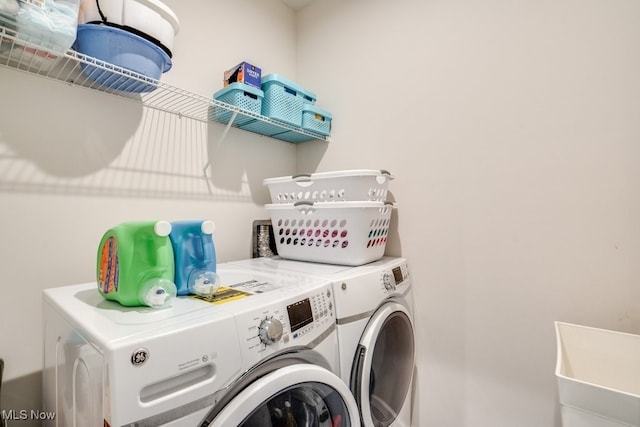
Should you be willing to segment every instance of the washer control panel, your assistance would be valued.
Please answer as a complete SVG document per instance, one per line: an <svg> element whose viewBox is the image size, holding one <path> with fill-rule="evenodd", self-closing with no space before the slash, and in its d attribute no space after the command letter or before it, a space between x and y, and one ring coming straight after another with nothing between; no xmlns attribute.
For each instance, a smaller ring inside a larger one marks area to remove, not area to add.
<svg viewBox="0 0 640 427"><path fill-rule="evenodd" d="M292 304L287 305L287 311L292 338L297 339L312 332L317 326L324 325L329 317L333 318L333 302L330 289L326 289L325 292L316 293L310 297L297 301Z"/></svg>
<svg viewBox="0 0 640 427"><path fill-rule="evenodd" d="M314 291L286 297L286 291L279 293L282 298L277 302L260 305L256 299L256 309L245 313L239 313L236 318L238 323L239 331L244 331L244 336L241 342L244 354L253 359L259 359L272 352L278 351L288 347L307 345L320 336L331 326L335 323L335 313L331 286L329 284L316 288ZM247 303L255 296L247 296Z"/></svg>

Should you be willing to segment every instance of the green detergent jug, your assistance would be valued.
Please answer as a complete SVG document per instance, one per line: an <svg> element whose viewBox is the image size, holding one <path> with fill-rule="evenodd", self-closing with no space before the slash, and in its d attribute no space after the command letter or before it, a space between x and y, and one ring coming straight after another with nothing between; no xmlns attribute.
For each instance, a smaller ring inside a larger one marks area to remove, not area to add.
<svg viewBox="0 0 640 427"><path fill-rule="evenodd" d="M126 222L113 227L105 233L100 243L97 260L97 284L100 292L104 298L116 301L125 306L149 306L155 308L170 306L176 296L177 291L174 281L174 255L169 235L171 231L171 224L166 221L144 221L142 222Z"/></svg>

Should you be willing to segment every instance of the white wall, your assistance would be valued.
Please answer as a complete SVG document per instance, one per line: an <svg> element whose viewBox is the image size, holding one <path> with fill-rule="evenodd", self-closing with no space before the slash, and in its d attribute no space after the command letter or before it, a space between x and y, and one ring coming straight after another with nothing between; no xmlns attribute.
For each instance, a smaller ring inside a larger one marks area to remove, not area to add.
<svg viewBox="0 0 640 427"><path fill-rule="evenodd" d="M298 79L314 86L319 104L334 113L332 143L305 143L298 151L298 171L386 167L398 177L390 186L399 206L397 219L399 240L390 242L389 253L408 257L416 289L419 395L415 426L457 427L558 426L553 320L559 320L640 333L640 146L640 78L640 4L634 0L550 0L546 1L472 0L439 1L320 0L298 13Z"/></svg>
<svg viewBox="0 0 640 427"><path fill-rule="evenodd" d="M46 288L93 281L98 243L103 233L112 226L128 220L210 218L216 222L215 242L219 261L250 257L252 220L269 217L262 207L269 196L261 181L266 177L292 174L295 170L295 145L232 129L224 142L218 142L223 126L203 123L143 108L140 104L2 68L0 72L0 232L0 357L6 361L2 401L3 409L32 409L40 406L39 374L42 367L41 291ZM265 71L295 75L295 13L279 1L201 1L197 6L190 2L165 0L181 20L182 28L175 41L173 69L163 76L162 81L208 97L221 88L223 71L244 60L261 65ZM213 163L208 187L201 170L209 159Z"/></svg>
<svg viewBox="0 0 640 427"><path fill-rule="evenodd" d="M221 128L154 112L124 101L0 68L0 177L1 241L0 356L7 361L5 380L23 394L3 395L3 407L30 408L36 397L41 364L40 293L43 288L93 280L97 242L107 227L129 219L207 217L217 221L216 244L221 261L248 256L251 220L266 216L260 205L267 200L261 179L292 172L349 168L387 168L398 176L391 189L399 207L396 224L399 238L390 241L388 253L409 257L418 301L418 402L415 426L550 426L558 423L554 374L555 348L552 323L555 319L640 333L638 270L639 158L637 117L640 109L640 7L633 1L600 2L595 0L517 1L321 0L295 14L276 1L192 2L164 0L181 18L183 28L176 40L174 67L162 80L205 96L219 89L222 70L244 59L294 78L318 94L318 104L334 112L333 142L294 146L232 130L225 142L217 144ZM211 194L198 175L204 158L213 161Z"/></svg>

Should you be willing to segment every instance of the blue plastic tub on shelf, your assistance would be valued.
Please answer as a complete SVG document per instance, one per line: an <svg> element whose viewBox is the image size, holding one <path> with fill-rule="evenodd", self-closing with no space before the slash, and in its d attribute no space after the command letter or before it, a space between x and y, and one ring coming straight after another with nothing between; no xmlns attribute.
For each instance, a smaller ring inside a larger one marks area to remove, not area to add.
<svg viewBox="0 0 640 427"><path fill-rule="evenodd" d="M238 82L230 84L217 92L213 95L214 99L243 109L256 114L260 115L261 111L263 95L263 91L254 87L243 83ZM233 112L222 107L214 106L214 119L219 122L224 123L228 123L232 116ZM239 125L245 124L255 119L253 117L239 113L234 120L234 124Z"/></svg>
<svg viewBox="0 0 640 427"><path fill-rule="evenodd" d="M280 121L299 127L302 125L302 112L304 104L313 104L317 101L315 95L298 84L287 79L277 74L268 74L262 78L262 88L264 95L262 106L262 115Z"/></svg>
<svg viewBox="0 0 640 427"><path fill-rule="evenodd" d="M302 128L306 130L326 136L330 135L331 127L332 115L327 111L310 104L305 104L303 108L302 119Z"/></svg>
<svg viewBox="0 0 640 427"><path fill-rule="evenodd" d="M130 32L114 27L97 24L79 24L77 30L77 37L73 47L77 52L133 72L131 76L97 65L89 65L82 63L83 72L90 79L106 87L125 92L150 92L157 88L157 82L163 73L169 70L172 65L171 58L161 48L145 39Z"/></svg>

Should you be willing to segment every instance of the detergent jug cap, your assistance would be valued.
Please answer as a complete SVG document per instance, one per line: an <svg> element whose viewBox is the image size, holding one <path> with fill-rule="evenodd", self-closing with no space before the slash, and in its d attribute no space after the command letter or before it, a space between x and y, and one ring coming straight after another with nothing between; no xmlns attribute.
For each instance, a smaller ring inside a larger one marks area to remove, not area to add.
<svg viewBox="0 0 640 427"><path fill-rule="evenodd" d="M154 231L156 235L163 237L168 236L171 232L171 228L172 230L171 224L167 221L159 221L155 223L154 227Z"/></svg>
<svg viewBox="0 0 640 427"><path fill-rule="evenodd" d="M221 282L219 275L216 272L207 270L196 270L191 273L188 280L189 282L189 291L193 294L203 296L213 296L220 286Z"/></svg>
<svg viewBox="0 0 640 427"><path fill-rule="evenodd" d="M205 220L204 222L203 220L201 227L201 231L205 234L212 234L215 230L215 224L214 222L209 220Z"/></svg>
<svg viewBox="0 0 640 427"><path fill-rule="evenodd" d="M171 280L160 278L155 278L149 280L142 285L139 290L139 299L141 303L153 308L162 308L170 306L176 298L177 293L177 289L175 285Z"/></svg>

